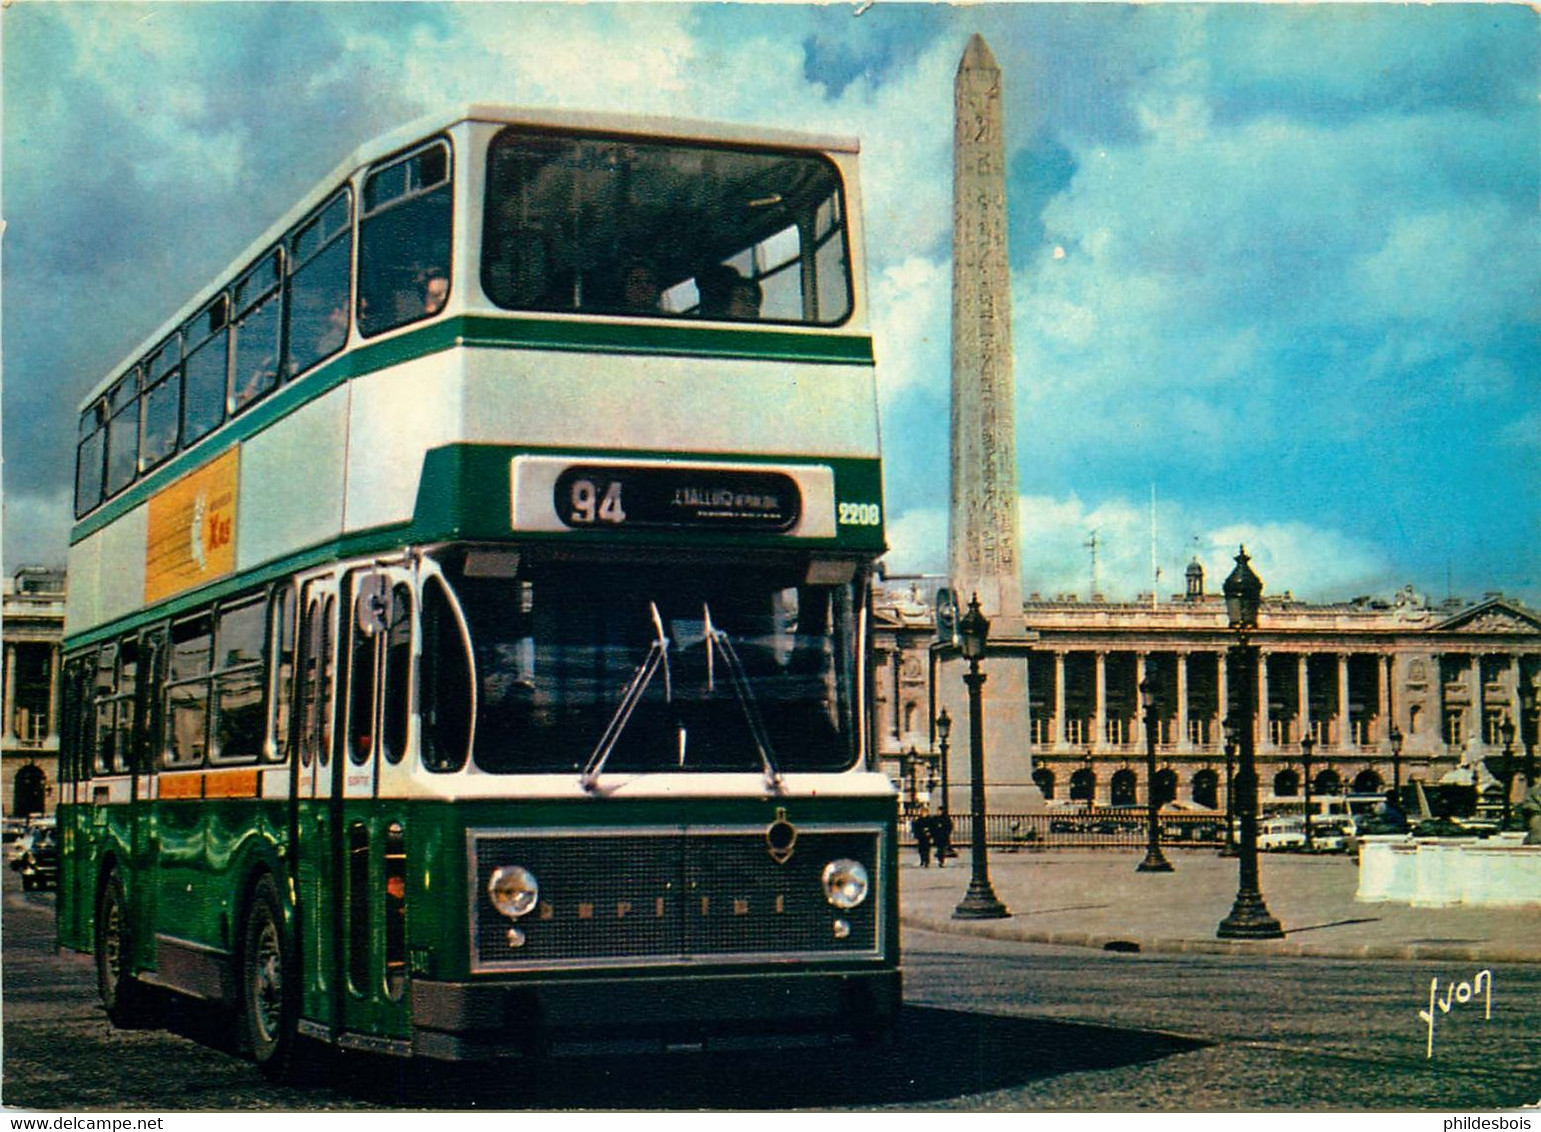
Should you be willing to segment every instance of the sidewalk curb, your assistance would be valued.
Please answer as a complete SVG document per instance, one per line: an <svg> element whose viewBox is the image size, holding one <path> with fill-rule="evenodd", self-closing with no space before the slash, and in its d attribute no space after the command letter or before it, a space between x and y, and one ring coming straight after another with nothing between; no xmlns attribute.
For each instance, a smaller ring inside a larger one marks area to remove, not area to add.
<svg viewBox="0 0 1541 1132"><path fill-rule="evenodd" d="M991 921L961 921L902 912L900 926L934 932L966 935L1003 941L1123 951L1108 944L1136 944L1140 952L1235 955L1260 954L1274 956L1355 960L1374 959L1421 961L1541 964L1541 950L1502 945L1398 944L1325 945L1295 942L1290 940L1230 941L1215 939L1154 937L1130 940L1127 936L1037 930L1007 919Z"/></svg>

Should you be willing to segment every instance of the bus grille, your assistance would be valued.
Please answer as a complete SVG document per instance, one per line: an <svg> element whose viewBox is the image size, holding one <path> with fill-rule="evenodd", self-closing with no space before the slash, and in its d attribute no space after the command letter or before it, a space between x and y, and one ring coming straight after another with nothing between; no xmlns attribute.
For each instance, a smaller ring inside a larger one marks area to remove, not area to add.
<svg viewBox="0 0 1541 1132"><path fill-rule="evenodd" d="M874 959L881 956L881 827L801 826L791 856L780 864L769 853L764 828L672 827L667 829L470 831L473 971L500 971L569 966L643 965L681 962L744 963L799 959ZM537 908L516 923L524 939L516 945L513 924L493 908L485 892L493 870L504 863L522 865L538 878L541 895ZM853 910L837 910L826 901L821 878L826 863L848 857L867 866L872 887L866 900Z"/></svg>

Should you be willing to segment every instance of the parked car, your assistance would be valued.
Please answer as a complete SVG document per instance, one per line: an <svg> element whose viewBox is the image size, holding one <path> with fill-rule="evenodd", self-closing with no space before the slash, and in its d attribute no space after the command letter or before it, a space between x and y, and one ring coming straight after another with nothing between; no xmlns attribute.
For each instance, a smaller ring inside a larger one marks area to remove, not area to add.
<svg viewBox="0 0 1541 1132"><path fill-rule="evenodd" d="M1304 820L1299 817L1268 818L1258 824L1257 848L1262 851L1301 850L1305 845Z"/></svg>
<svg viewBox="0 0 1541 1132"><path fill-rule="evenodd" d="M10 863L10 867L20 875L23 889L29 891L39 888L52 888L57 886L58 870L58 843L56 827L52 824L40 824L32 826L18 841L20 850Z"/></svg>

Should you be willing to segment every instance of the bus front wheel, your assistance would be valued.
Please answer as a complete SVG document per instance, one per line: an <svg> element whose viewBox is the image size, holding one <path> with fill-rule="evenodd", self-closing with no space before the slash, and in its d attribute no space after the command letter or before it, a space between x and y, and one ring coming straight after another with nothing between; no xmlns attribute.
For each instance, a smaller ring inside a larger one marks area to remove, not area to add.
<svg viewBox="0 0 1541 1132"><path fill-rule="evenodd" d="M265 876L257 883L245 922L242 953L240 1015L242 1035L247 1049L265 1076L277 1081L289 1077L296 1038L298 981L294 967L291 946L285 934L279 900L271 878Z"/></svg>
<svg viewBox="0 0 1541 1132"><path fill-rule="evenodd" d="M98 900L95 937L95 955L100 999L111 1022L118 1028L132 1028L143 1024L147 1018L145 989L127 970L130 960L130 951L126 903L121 879L115 869L106 877Z"/></svg>

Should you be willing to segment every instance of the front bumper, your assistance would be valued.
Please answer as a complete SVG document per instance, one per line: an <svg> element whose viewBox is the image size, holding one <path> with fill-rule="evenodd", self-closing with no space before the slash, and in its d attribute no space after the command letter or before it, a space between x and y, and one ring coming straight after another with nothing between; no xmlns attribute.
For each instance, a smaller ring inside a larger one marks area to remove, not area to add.
<svg viewBox="0 0 1541 1132"><path fill-rule="evenodd" d="M712 975L655 975L573 980L447 982L417 979L412 983L413 1050L421 1056L450 1060L477 1060L548 1052L581 1052L626 1049L711 1048L851 1036L863 1039L882 1032L892 1024L901 1002L901 975L895 968L866 971L794 971Z"/></svg>

